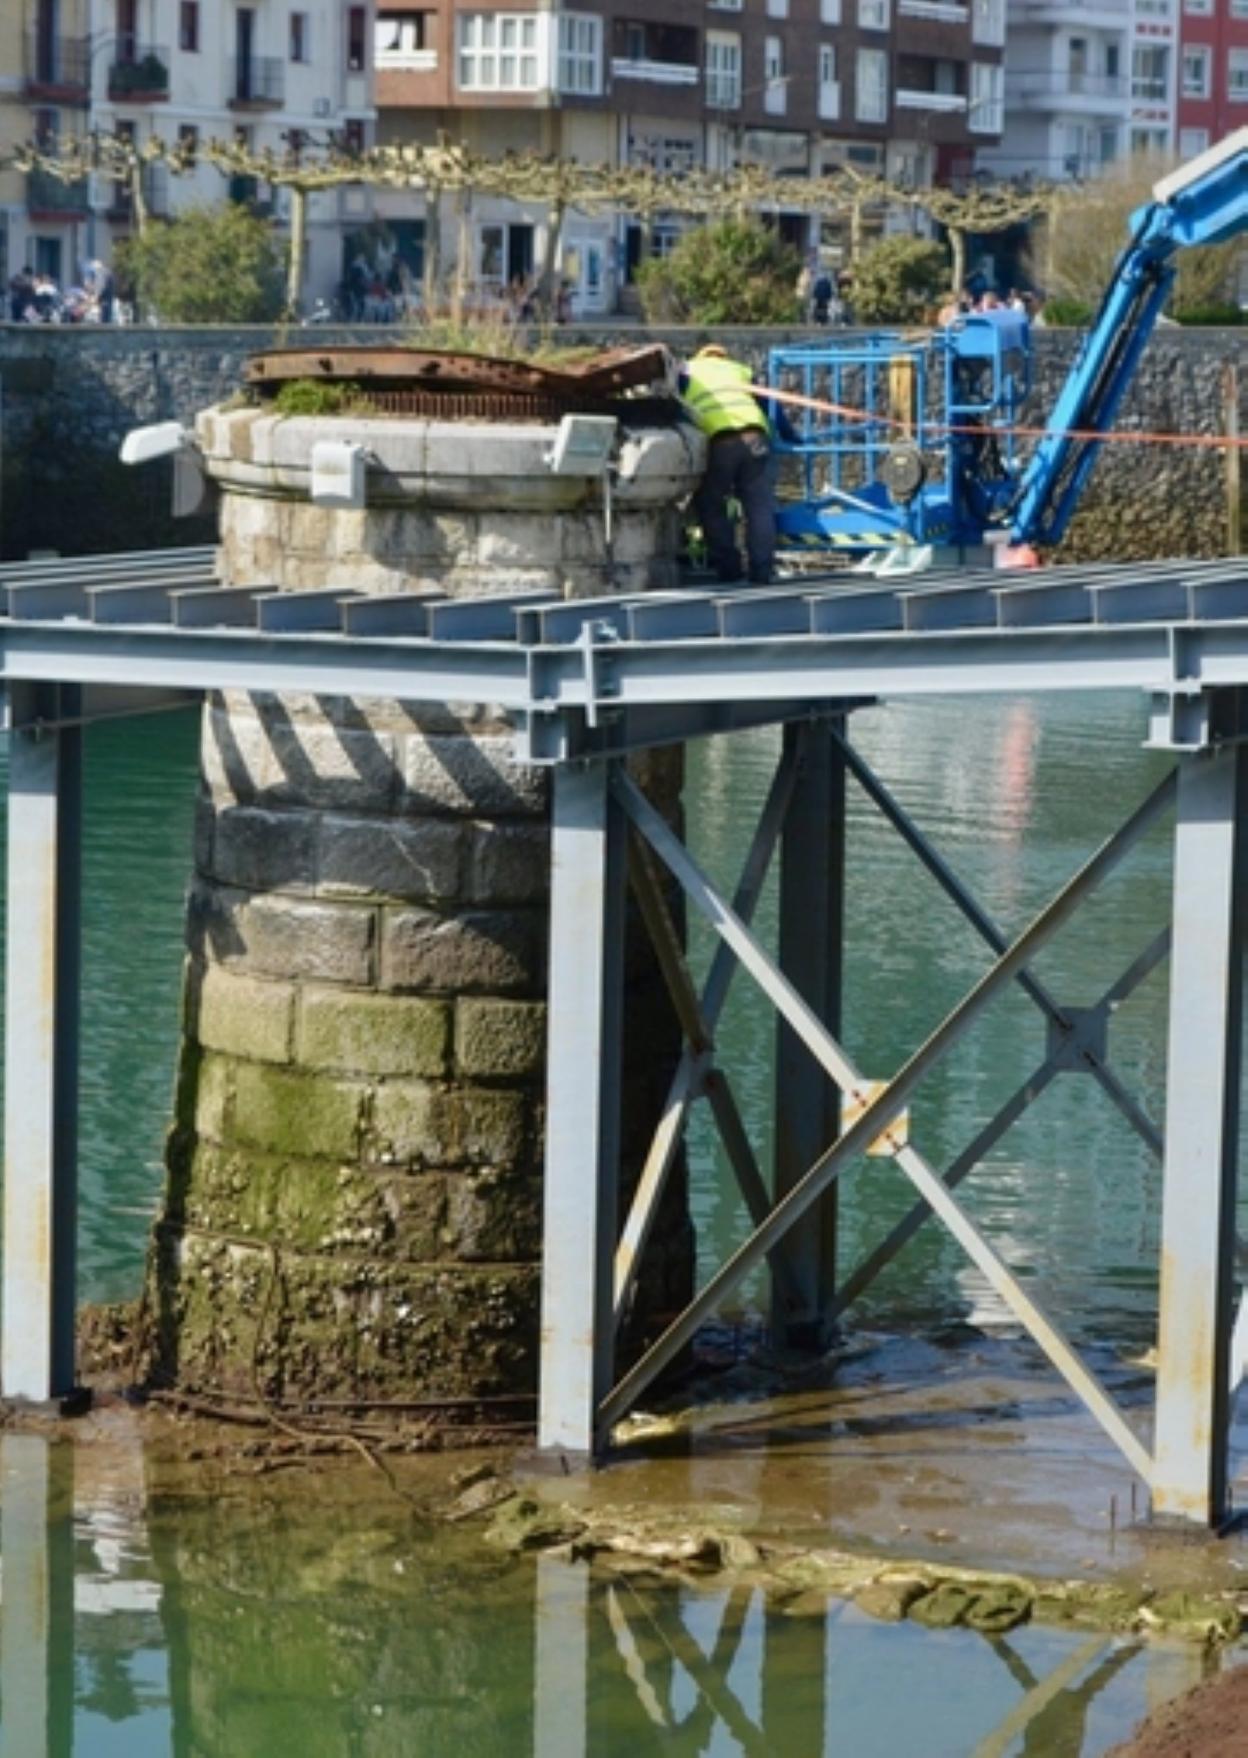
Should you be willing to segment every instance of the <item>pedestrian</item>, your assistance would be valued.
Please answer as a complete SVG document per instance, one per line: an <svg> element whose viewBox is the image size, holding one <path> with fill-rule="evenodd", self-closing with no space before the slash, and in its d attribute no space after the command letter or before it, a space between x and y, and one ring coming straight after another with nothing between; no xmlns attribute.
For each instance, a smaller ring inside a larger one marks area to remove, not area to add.
<svg viewBox="0 0 1248 1758"><path fill-rule="evenodd" d="M9 315L12 322L25 322L33 307L34 297L34 275L30 266L25 266L11 278L8 289L9 299Z"/></svg>
<svg viewBox="0 0 1248 1758"><path fill-rule="evenodd" d="M809 263L803 263L796 280L795 295L798 301L802 321L810 317L814 274Z"/></svg>
<svg viewBox="0 0 1248 1758"><path fill-rule="evenodd" d="M773 418L765 402L752 390L752 368L729 357L726 350L715 343L700 347L681 375L683 401L694 422L707 439L707 468L694 502L712 566L723 584L739 582L743 573L734 522L729 512L729 500L738 500L744 513L749 582L759 586L771 583L776 544L772 443ZM794 437L792 428L777 410L774 423L783 438Z"/></svg>
<svg viewBox="0 0 1248 1758"><path fill-rule="evenodd" d="M814 281L811 291L813 306L813 317L816 324L825 325L829 322L830 309L835 293L834 285L829 274L824 269Z"/></svg>

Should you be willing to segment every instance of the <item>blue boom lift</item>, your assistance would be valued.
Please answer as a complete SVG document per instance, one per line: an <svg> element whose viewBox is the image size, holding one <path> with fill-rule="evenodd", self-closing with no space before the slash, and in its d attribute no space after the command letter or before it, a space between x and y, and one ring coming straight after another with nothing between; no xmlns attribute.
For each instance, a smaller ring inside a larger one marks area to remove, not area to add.
<svg viewBox="0 0 1248 1758"><path fill-rule="evenodd" d="M1029 327L1024 317L1006 309L964 316L935 333L856 336L770 351L767 384L826 405L831 409L789 408L799 438L777 448L798 460L801 498L779 502L780 542L791 549L860 553L920 544L959 549L978 547L996 532L1013 545L1052 546L1061 540L1172 285L1181 249L1224 242L1248 228L1248 128L1243 128L1155 185L1153 200L1132 215L1130 239L1038 443L1025 460L1016 432L1031 384Z"/></svg>

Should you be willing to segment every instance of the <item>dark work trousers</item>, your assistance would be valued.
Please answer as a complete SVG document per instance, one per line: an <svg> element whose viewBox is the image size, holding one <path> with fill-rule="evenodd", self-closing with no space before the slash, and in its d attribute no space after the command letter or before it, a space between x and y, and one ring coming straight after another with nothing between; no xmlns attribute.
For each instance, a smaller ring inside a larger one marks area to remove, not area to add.
<svg viewBox="0 0 1248 1758"><path fill-rule="evenodd" d="M759 428L717 434L709 440L707 468L694 504L708 548L710 563L723 582L739 580L743 573L734 524L728 512L728 500L739 500L745 516L749 581L763 586L771 581L776 543L772 458L767 434Z"/></svg>

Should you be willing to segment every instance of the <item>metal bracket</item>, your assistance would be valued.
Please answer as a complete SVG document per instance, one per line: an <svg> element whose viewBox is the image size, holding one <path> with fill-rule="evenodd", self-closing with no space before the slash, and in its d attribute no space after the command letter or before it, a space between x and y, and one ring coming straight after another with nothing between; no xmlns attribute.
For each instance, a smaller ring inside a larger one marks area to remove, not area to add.
<svg viewBox="0 0 1248 1758"><path fill-rule="evenodd" d="M1101 1065L1108 1061L1108 1037L1109 1009L1103 1002L1088 1008L1063 1007L1064 1020L1050 1017L1047 1022L1047 1054L1061 1072L1093 1073L1088 1053Z"/></svg>

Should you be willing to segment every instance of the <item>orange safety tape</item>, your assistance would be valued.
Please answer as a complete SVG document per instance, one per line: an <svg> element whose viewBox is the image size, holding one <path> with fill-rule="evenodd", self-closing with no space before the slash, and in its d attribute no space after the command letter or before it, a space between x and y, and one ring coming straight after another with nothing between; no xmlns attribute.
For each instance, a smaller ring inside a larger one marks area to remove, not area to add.
<svg viewBox="0 0 1248 1758"><path fill-rule="evenodd" d="M1210 449L1248 447L1248 435L1234 436L1083 430L1058 430L1021 426L983 426L929 423L924 422L924 433L934 435L947 434L985 435L1041 438L1064 438L1079 441L1185 446ZM830 414L868 425L886 425L912 435L917 424L900 418L841 405L764 385L755 384L754 391L775 401Z"/></svg>

